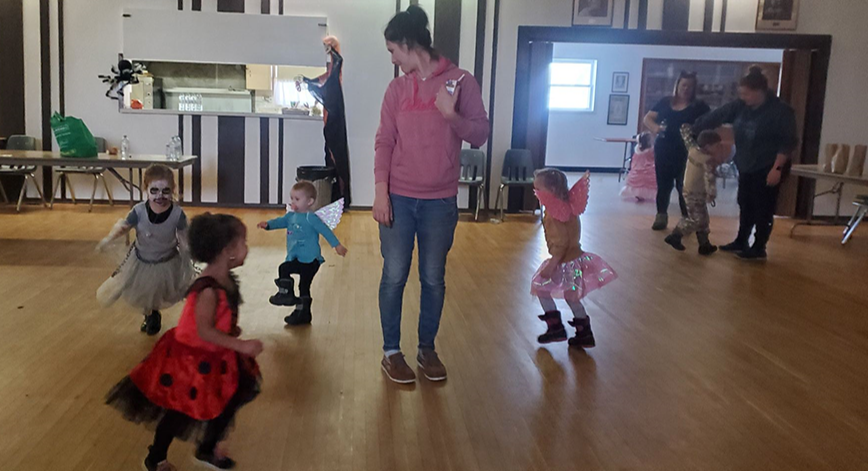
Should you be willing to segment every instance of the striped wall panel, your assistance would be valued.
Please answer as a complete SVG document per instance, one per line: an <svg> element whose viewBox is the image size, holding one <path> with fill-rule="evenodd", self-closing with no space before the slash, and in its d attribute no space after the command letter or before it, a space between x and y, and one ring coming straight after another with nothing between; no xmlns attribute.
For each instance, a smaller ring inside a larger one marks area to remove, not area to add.
<svg viewBox="0 0 868 471"><path fill-rule="evenodd" d="M268 204L278 204L279 200L278 188L279 186L278 168L279 152L279 145L281 138L279 137L281 128L279 119L269 119L269 134L274 137L270 139L269 146L269 195Z"/></svg>
<svg viewBox="0 0 868 471"><path fill-rule="evenodd" d="M244 118L244 125L243 184L243 203L248 204L258 204L260 201L260 163L261 159L260 136L260 118L252 117L254 118Z"/></svg>
<svg viewBox="0 0 868 471"><path fill-rule="evenodd" d="M184 148L184 154L194 154L192 146L193 146L192 117L190 116L183 116L183 131L182 140ZM184 170L184 202L193 202L193 170L191 166Z"/></svg>
<svg viewBox="0 0 868 471"><path fill-rule="evenodd" d="M218 187L219 183L218 174L218 170L219 166L218 161L218 118L213 116L201 116L201 135L200 139L201 145L201 150L199 154L199 160L201 164L201 195L200 202L205 203L218 203Z"/></svg>

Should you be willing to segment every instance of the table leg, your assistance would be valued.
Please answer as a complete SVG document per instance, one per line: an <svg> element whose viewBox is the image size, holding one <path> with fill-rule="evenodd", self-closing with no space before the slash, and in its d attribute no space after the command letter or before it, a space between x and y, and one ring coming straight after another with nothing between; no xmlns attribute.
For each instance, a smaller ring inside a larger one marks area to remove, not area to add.
<svg viewBox="0 0 868 471"><path fill-rule="evenodd" d="M627 163L629 148L629 143L625 142L625 146L624 153L622 159L622 166L620 171L619 172L618 178L619 184L623 176L626 173Z"/></svg>
<svg viewBox="0 0 868 471"><path fill-rule="evenodd" d="M141 169L138 169L139 183L139 191L140 201L142 201L146 198L144 197L143 176L143 169L139 168Z"/></svg>
<svg viewBox="0 0 868 471"><path fill-rule="evenodd" d="M793 237L797 227L802 226L812 226L816 225L827 226L839 226L840 208L840 204L842 196L844 184L843 182L836 182L830 190L814 194L809 205L809 210L805 221L794 224L790 231L790 237ZM817 198L829 194L837 195L837 201L835 213L832 223L822 221L816 222L813 219L813 215L816 197Z"/></svg>
<svg viewBox="0 0 868 471"><path fill-rule="evenodd" d="M130 204L131 208L135 204L134 200L133 169L129 168L128 174L129 192L130 200Z"/></svg>
<svg viewBox="0 0 868 471"><path fill-rule="evenodd" d="M182 167L178 169L178 176L179 202L183 203L184 199L183 194L184 196L184 171L183 167Z"/></svg>

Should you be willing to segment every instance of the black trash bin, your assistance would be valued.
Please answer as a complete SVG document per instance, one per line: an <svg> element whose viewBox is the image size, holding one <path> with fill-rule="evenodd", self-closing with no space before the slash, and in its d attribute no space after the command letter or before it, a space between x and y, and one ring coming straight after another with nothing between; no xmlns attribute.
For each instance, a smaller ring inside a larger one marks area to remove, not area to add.
<svg viewBox="0 0 868 471"><path fill-rule="evenodd" d="M297 168L297 181L305 180L312 182L317 191L317 197L312 210L316 211L322 207L331 203L332 193L332 188L336 180L336 172L333 167L321 166L301 166Z"/></svg>

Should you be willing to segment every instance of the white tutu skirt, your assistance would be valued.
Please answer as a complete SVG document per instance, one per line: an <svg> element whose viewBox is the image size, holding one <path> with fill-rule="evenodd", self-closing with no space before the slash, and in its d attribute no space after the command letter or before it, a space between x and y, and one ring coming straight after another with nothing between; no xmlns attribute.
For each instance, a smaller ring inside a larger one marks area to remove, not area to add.
<svg viewBox="0 0 868 471"><path fill-rule="evenodd" d="M122 296L131 306L147 311L165 309L181 301L184 297L194 278L194 267L188 255L179 252L164 261L152 262L143 261L138 257L134 245L126 259L109 279L104 282L97 291L97 299L103 307L109 307Z"/></svg>

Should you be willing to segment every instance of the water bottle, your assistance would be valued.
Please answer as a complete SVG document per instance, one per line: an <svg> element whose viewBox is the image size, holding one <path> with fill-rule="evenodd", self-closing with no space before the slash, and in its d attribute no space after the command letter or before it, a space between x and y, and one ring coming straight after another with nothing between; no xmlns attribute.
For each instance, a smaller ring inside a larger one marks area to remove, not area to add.
<svg viewBox="0 0 868 471"><path fill-rule="evenodd" d="M124 135L121 143L121 147L120 151L122 160L130 159L130 143L127 135Z"/></svg>
<svg viewBox="0 0 868 471"><path fill-rule="evenodd" d="M174 160L179 160L183 155L183 148L182 141L181 137L176 135L172 138L174 153Z"/></svg>

